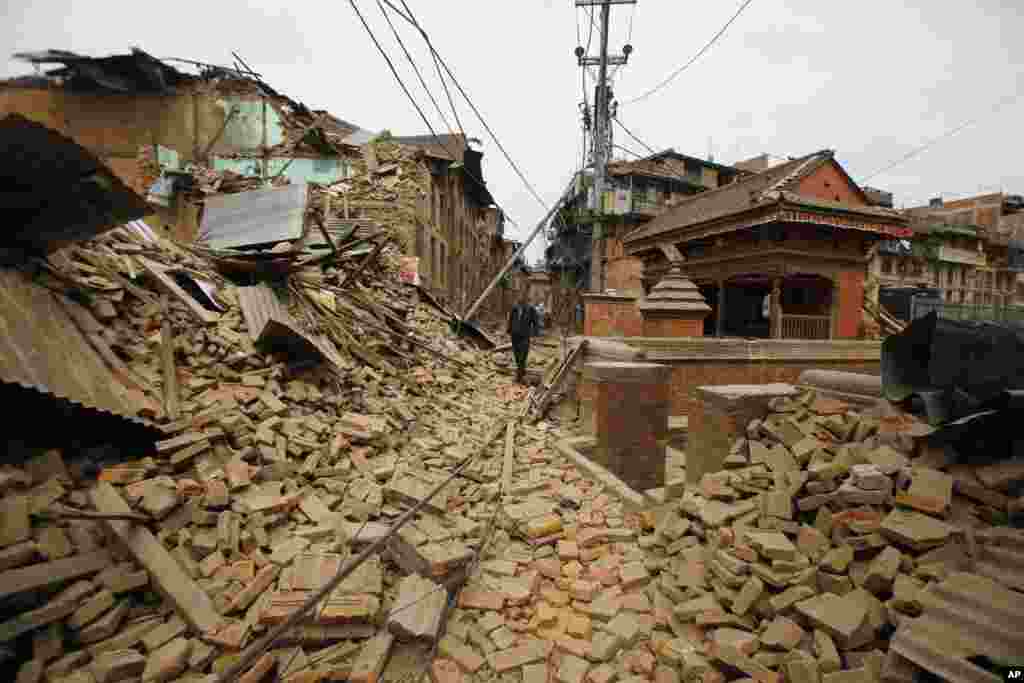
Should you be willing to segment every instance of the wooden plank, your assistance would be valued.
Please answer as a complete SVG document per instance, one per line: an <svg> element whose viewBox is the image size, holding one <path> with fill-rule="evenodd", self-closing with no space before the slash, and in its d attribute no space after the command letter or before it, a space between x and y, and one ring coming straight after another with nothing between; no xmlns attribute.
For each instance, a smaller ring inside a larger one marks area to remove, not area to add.
<svg viewBox="0 0 1024 683"><path fill-rule="evenodd" d="M504 458L502 471L501 490L504 495L507 495L510 488L512 472L514 464L515 421L509 421L507 426Z"/></svg>
<svg viewBox="0 0 1024 683"><path fill-rule="evenodd" d="M173 333L169 317L170 309L168 296L165 294L162 298L161 340L160 345L164 387L163 385L165 413L170 420L177 420L180 414L179 389L174 356L174 344Z"/></svg>
<svg viewBox="0 0 1024 683"><path fill-rule="evenodd" d="M59 582L76 578L99 571L113 562L108 550L101 549L92 552L75 555L62 559L33 565L0 573L0 599L19 593L44 587ZM125 511L130 511L126 504Z"/></svg>
<svg viewBox="0 0 1024 683"><path fill-rule="evenodd" d="M578 346L569 353L561 367L556 374L551 383L540 398L537 406L536 417L537 421L543 418L552 397L557 392L568 373L578 357L583 353L588 343L585 338Z"/></svg>
<svg viewBox="0 0 1024 683"><path fill-rule="evenodd" d="M124 521L107 521L103 522L116 535L138 563L149 572L153 586L171 603L186 622L194 629L201 633L211 632L220 628L221 620L208 595L185 572L147 528ZM132 510L113 486L102 481L90 491L90 498L98 511L106 513L126 513Z"/></svg>
<svg viewBox="0 0 1024 683"><path fill-rule="evenodd" d="M201 323L206 325L215 324L219 321L220 315L205 308L189 294L178 285L167 273L163 266L143 257L138 257L139 263L157 282L167 293L173 296L187 306L192 313Z"/></svg>

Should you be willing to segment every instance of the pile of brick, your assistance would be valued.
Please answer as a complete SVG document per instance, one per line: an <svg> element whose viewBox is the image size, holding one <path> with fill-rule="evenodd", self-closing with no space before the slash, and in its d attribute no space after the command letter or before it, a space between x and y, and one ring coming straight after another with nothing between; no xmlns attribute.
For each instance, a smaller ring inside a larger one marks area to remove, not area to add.
<svg viewBox="0 0 1024 683"><path fill-rule="evenodd" d="M1015 531L992 529L990 524L1005 519L1012 503L1003 491L1023 472L1001 465L976 468L952 463L952 453L927 445L928 427L884 404L858 413L840 401L806 392L794 399L772 398L769 416L749 422L746 437L735 442L721 472L704 475L698 488L667 507L652 533L640 540L659 559L648 562L661 568L653 598L676 637L661 645L658 654L679 663L683 677L703 676L709 671L738 671L756 680L837 681L910 680L918 667L888 643L895 629L919 616L928 593L940 583L970 569L983 581L1009 581L1007 588L1022 588L1012 574L999 571L995 546L1024 540Z"/></svg>
<svg viewBox="0 0 1024 683"><path fill-rule="evenodd" d="M882 409L857 412L840 402L807 392L795 400L773 400L772 413L749 424L748 437L736 443L723 471L705 476L699 488L655 510L635 512L538 445L518 449L490 547L452 614L431 671L436 682L451 683L479 680L575 683L678 683L682 681L839 682L917 681L924 651L915 647L916 634L939 628L954 658L1012 653L1022 643L1011 627L1021 618L1020 575L998 563L1024 547L1024 534L989 526L1013 505L1004 490L1022 472L1006 465L975 468L951 464L945 455L920 441L929 430L909 416ZM927 606L956 593L1011 616L1007 625L981 634L972 632L984 612L955 624L927 614ZM980 680L977 668L956 680Z"/></svg>
<svg viewBox="0 0 1024 683"><path fill-rule="evenodd" d="M388 255L351 290L330 292L331 273L299 280L331 309L349 311L346 324L332 324L339 361L297 371L287 355L266 353L254 346L238 303L239 289L193 252L165 241L151 242L120 228L54 257L56 282L90 291L96 344L107 345L140 415L154 420L164 434L151 453L123 453L113 449L47 451L0 470L0 639L15 646L21 659L18 683L204 680L236 663L242 647L286 617L336 573L342 562L386 533L392 521L420 500L520 407L489 392L497 371L488 356L441 332L447 329L443 317L409 297L411 289L387 283L396 266ZM378 555L364 564L258 662L250 680L273 668L287 680L373 680L394 639L429 638L438 631L442 609L483 541L487 521L493 517L501 466L501 443L490 446ZM169 268L213 285L217 312L171 282ZM325 326L308 308L294 313L311 330Z"/></svg>
<svg viewBox="0 0 1024 683"><path fill-rule="evenodd" d="M430 185L430 170L416 149L384 140L378 140L364 147L363 156L354 159L350 177L333 185L317 188L313 202L323 213L329 226L351 220L366 222L390 229L395 236L402 238L404 247L411 247L417 227L424 221Z"/></svg>

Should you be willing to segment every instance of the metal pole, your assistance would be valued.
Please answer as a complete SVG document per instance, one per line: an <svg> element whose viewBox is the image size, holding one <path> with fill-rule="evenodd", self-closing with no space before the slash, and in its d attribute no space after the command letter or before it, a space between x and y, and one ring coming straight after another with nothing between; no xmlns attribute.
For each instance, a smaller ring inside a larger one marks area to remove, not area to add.
<svg viewBox="0 0 1024 683"><path fill-rule="evenodd" d="M537 225L533 231L477 299L463 315L461 320L470 320L483 302L510 269L540 231L548 222L565 201L574 185L575 179L575 174L562 194Z"/></svg>
<svg viewBox="0 0 1024 683"><path fill-rule="evenodd" d="M608 122L607 74L610 4L609 0L605 0L601 9L601 38L599 71L595 107L595 129L593 138L595 173L593 210L599 215L603 213L603 198L607 160L607 131ZM603 291L603 249L604 243L601 224L596 219L592 227L591 290L595 292Z"/></svg>

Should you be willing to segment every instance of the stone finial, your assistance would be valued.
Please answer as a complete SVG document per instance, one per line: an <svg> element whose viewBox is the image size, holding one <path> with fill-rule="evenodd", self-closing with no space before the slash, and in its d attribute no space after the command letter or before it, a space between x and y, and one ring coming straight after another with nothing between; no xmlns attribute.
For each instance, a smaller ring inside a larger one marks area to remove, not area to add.
<svg viewBox="0 0 1024 683"><path fill-rule="evenodd" d="M693 315L698 315L702 318L712 310L695 284L683 274L681 264L677 262L672 265L669 271L653 289L650 294L638 306L644 316L656 315L680 316Z"/></svg>

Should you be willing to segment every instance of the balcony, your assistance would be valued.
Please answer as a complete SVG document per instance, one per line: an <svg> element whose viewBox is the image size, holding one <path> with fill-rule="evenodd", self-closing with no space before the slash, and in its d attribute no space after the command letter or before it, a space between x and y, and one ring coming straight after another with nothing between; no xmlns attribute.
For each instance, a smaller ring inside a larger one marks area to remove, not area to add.
<svg viewBox="0 0 1024 683"><path fill-rule="evenodd" d="M831 316L817 316L782 314L781 319L781 338L786 339L821 340L827 340L831 338Z"/></svg>

